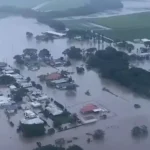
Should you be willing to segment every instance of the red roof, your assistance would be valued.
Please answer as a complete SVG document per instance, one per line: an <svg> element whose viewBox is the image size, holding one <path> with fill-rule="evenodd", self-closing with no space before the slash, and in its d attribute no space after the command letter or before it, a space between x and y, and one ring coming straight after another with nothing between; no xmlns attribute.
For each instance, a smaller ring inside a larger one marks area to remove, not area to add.
<svg viewBox="0 0 150 150"><path fill-rule="evenodd" d="M81 109L81 113L86 113L94 111L93 110L98 108L96 105L92 104L88 104Z"/></svg>
<svg viewBox="0 0 150 150"><path fill-rule="evenodd" d="M52 73L46 76L46 79L49 80L57 80L61 78L61 74L56 72L54 73Z"/></svg>

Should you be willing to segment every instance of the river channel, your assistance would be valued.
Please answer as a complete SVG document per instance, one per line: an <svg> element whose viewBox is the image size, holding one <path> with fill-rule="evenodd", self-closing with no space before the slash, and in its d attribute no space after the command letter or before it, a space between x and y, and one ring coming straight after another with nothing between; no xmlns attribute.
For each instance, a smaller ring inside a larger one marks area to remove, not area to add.
<svg viewBox="0 0 150 150"><path fill-rule="evenodd" d="M53 143L55 139L63 137L68 139L74 136L80 137L74 144L78 144L86 150L95 150L99 149L106 150L142 150L149 150L150 142L149 144L150 137L149 135L146 139L136 140L131 137L131 130L134 126L146 124L149 129L150 127L150 100L142 98L123 87L111 81L104 79L100 78L96 72L91 70L85 72L84 75L77 75L76 73L72 75L73 78L79 86L75 95L73 96L67 96L66 91L53 90L47 87L42 83L44 92L66 106L69 110L73 112L78 110L84 103L88 103L94 101L104 106L116 115L105 120L98 121L97 123L58 133L53 136L48 136L37 138L33 138L27 139L20 136L16 133L16 130L10 127L4 114L2 112L0 115L0 125L1 123L0 134L1 139L0 144L0 149L5 150L31 150L36 147L36 142L40 140L43 145ZM62 55L62 51L69 47L73 45L83 48L91 47L95 46L90 43L77 43L69 42L65 39L54 40L54 42L42 43L37 43L34 39L30 41L27 40L25 35L26 31L31 31L35 35L39 34L50 29L49 27L44 25L38 24L35 20L31 19L25 19L21 17L8 17L0 20L0 61L4 61L13 66L15 66L13 56L17 54L21 54L23 49L28 48L36 48L39 50L45 48L49 49L54 58L58 58ZM105 130L105 138L103 142L98 141L94 141L89 144L86 143L87 137L84 133L91 132L97 129L101 129ZM36 72L29 71L24 68L21 69L21 73L25 76L30 76L32 80L39 82L37 76L44 73L49 73L57 70L49 67L45 67ZM71 71L75 71L76 67L82 63L78 62L74 62L72 66L67 69ZM102 90L104 86L119 97L117 97L109 93ZM141 108L137 110L132 106L136 103L141 104ZM89 97L85 95L85 91L89 89L91 93Z"/></svg>

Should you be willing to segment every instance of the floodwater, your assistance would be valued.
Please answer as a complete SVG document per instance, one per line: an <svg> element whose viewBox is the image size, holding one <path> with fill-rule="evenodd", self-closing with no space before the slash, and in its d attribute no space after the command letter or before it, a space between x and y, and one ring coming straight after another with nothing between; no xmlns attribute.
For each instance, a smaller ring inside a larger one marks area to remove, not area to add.
<svg viewBox="0 0 150 150"><path fill-rule="evenodd" d="M36 147L36 142L40 140L43 145L53 143L55 139L63 137L66 139L76 136L80 138L72 144L78 144L82 146L85 150L95 150L99 149L108 150L142 150L149 150L150 145L149 141L150 139L149 135L146 139L136 140L131 137L131 130L134 126L146 124L150 129L150 100L142 98L123 87L111 81L104 79L100 78L96 72L89 70L91 71L86 71L84 75L80 75L74 74L72 75L76 82L79 86L75 95L73 96L67 96L65 91L54 90L46 87L43 83L44 92L58 101L67 107L71 112L77 111L86 103L96 102L104 106L116 115L105 120L98 121L97 123L58 133L52 136L48 136L37 138L33 138L27 139L20 136L16 133L16 129L10 127L4 114L2 112L0 115L0 120L1 124L0 133L1 140L0 145L0 149L11 150L31 150ZM53 42L45 43L38 43L34 40L30 41L27 40L25 35L26 31L31 31L35 35L50 29L50 28L44 25L38 24L35 20L31 19L25 19L21 17L9 17L0 20L0 49L1 53L0 58L1 61L6 61L9 65L15 66L13 56L17 54L21 54L23 49L28 48L36 48L39 50L46 48L50 50L52 55L56 58L60 57L63 50L73 45L78 47L85 48L95 46L90 43L77 43L69 42L65 39L60 39ZM86 143L87 137L84 133L92 132L97 129L101 129L105 130L105 138L103 142L98 141L94 141L89 144ZM37 76L44 73L49 73L57 70L50 67L45 67L36 72L28 71L27 69L23 69L21 71L24 76L30 76L32 80L39 82ZM67 69L74 72L76 67L82 62L74 62L72 67L70 67ZM105 87L118 96L117 98L109 93L102 91L102 87ZM136 103L141 104L141 108L137 110L132 106ZM87 89L89 89L92 95L88 97L84 94ZM18 114L16 119L13 119L17 122L20 119ZM18 126L15 124L15 128Z"/></svg>
<svg viewBox="0 0 150 150"><path fill-rule="evenodd" d="M109 10L105 12L101 13L91 14L93 15L84 16L70 17L60 18L60 20L71 20L89 18L93 18L108 17L113 16L124 15L136 13L145 12L150 11L150 0L122 0L123 6L125 6L121 9L115 10Z"/></svg>

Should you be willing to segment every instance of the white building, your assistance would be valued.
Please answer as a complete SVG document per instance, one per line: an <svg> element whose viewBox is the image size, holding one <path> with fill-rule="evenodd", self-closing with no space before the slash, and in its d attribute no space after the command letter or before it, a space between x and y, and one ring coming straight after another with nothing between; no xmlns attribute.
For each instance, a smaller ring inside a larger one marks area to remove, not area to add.
<svg viewBox="0 0 150 150"><path fill-rule="evenodd" d="M38 102L32 102L31 105L34 109L35 108L41 107L41 104Z"/></svg>
<svg viewBox="0 0 150 150"><path fill-rule="evenodd" d="M81 117L81 121L85 124L95 123L97 120L94 116L86 116L82 118Z"/></svg>
<svg viewBox="0 0 150 150"><path fill-rule="evenodd" d="M12 69L10 70L3 70L2 72L5 74L14 74L14 70Z"/></svg>
<svg viewBox="0 0 150 150"><path fill-rule="evenodd" d="M38 102L48 100L50 98L46 95L42 95L38 97L37 96L37 101L40 101Z"/></svg>
<svg viewBox="0 0 150 150"><path fill-rule="evenodd" d="M12 104L11 102L11 98L3 96L0 96L0 106L8 106Z"/></svg>
<svg viewBox="0 0 150 150"><path fill-rule="evenodd" d="M54 103L50 103L48 106L47 108L46 106L46 110L51 114L54 116L59 115L63 113L63 111L58 108Z"/></svg>
<svg viewBox="0 0 150 150"><path fill-rule="evenodd" d="M5 74L8 76L14 77L16 80L19 79L23 79L23 76L19 74Z"/></svg>
<svg viewBox="0 0 150 150"><path fill-rule="evenodd" d="M12 85L9 86L9 87L11 91L14 91L18 88L16 86Z"/></svg>
<svg viewBox="0 0 150 150"><path fill-rule="evenodd" d="M27 88L32 87L32 84L31 83L23 82L25 83L20 83L20 84L23 88Z"/></svg>
<svg viewBox="0 0 150 150"><path fill-rule="evenodd" d="M31 119L25 119L25 118L20 121L22 125L23 124L31 125L36 124L44 124L44 121L42 120L38 117Z"/></svg>
<svg viewBox="0 0 150 150"><path fill-rule="evenodd" d="M37 117L35 113L33 111L29 110L25 110L24 113L25 118L28 119L32 119Z"/></svg>

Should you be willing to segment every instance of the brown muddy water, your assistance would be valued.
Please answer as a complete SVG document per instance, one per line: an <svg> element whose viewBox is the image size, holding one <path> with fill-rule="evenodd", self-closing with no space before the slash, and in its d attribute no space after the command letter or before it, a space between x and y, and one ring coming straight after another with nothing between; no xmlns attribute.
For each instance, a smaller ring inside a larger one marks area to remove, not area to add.
<svg viewBox="0 0 150 150"><path fill-rule="evenodd" d="M141 125L146 124L150 129L150 100L142 98L134 94L130 91L116 84L111 81L105 79L101 79L96 72L92 71L86 71L84 75L80 75L74 74L72 75L79 87L77 90L76 95L72 96L67 96L65 91L61 91L55 90L48 88L43 83L44 92L53 97L58 101L67 107L71 112L78 111L81 106L85 103L95 101L109 109L109 110L115 114L115 116L104 120L98 121L97 123L58 133L52 136L45 136L43 137L26 139L16 133L17 123L14 128L10 127L7 121L6 117L1 110L0 117L0 126L1 124L0 133L1 140L0 143L0 150L31 150L36 147L36 142L40 140L43 145L53 143L56 138L64 137L66 139L76 136L80 138L72 144L78 144L82 146L85 150L95 150L99 149L106 150L142 150L149 150L150 145L149 141L150 139L149 135L146 139L136 140L131 137L131 129L136 125ZM26 31L30 31L34 33L34 35L39 34L44 31L49 30L49 27L39 24L35 20L29 19L25 19L21 17L9 17L0 20L0 49L1 53L0 58L1 61L5 61L9 64L14 66L13 56L17 54L21 54L24 48L36 48L39 50L45 48L49 49L52 55L56 58L60 57L63 50L73 45L83 48L92 47L93 45L86 43L71 43L64 39L55 40L54 42L44 43L37 44L35 40L29 41L27 40L25 35ZM86 143L87 137L84 133L92 132L97 129L101 129L105 130L105 140L102 142L98 141L94 141L89 144ZM35 81L39 82L37 76L43 73L48 73L55 71L54 69L49 67L45 67L36 72L32 72L25 69L20 70L25 77L29 76ZM81 63L79 62L75 62L72 67L70 67L67 69L74 72L76 67ZM119 97L113 96L113 95L102 90L104 86ZM141 104L141 108L137 110L132 106L136 103ZM18 113L13 119L14 123L15 122L20 119L20 115ZM89 89L92 95L88 97L84 94L87 89ZM143 64L141 67L145 66ZM65 145L68 146L69 144Z"/></svg>

